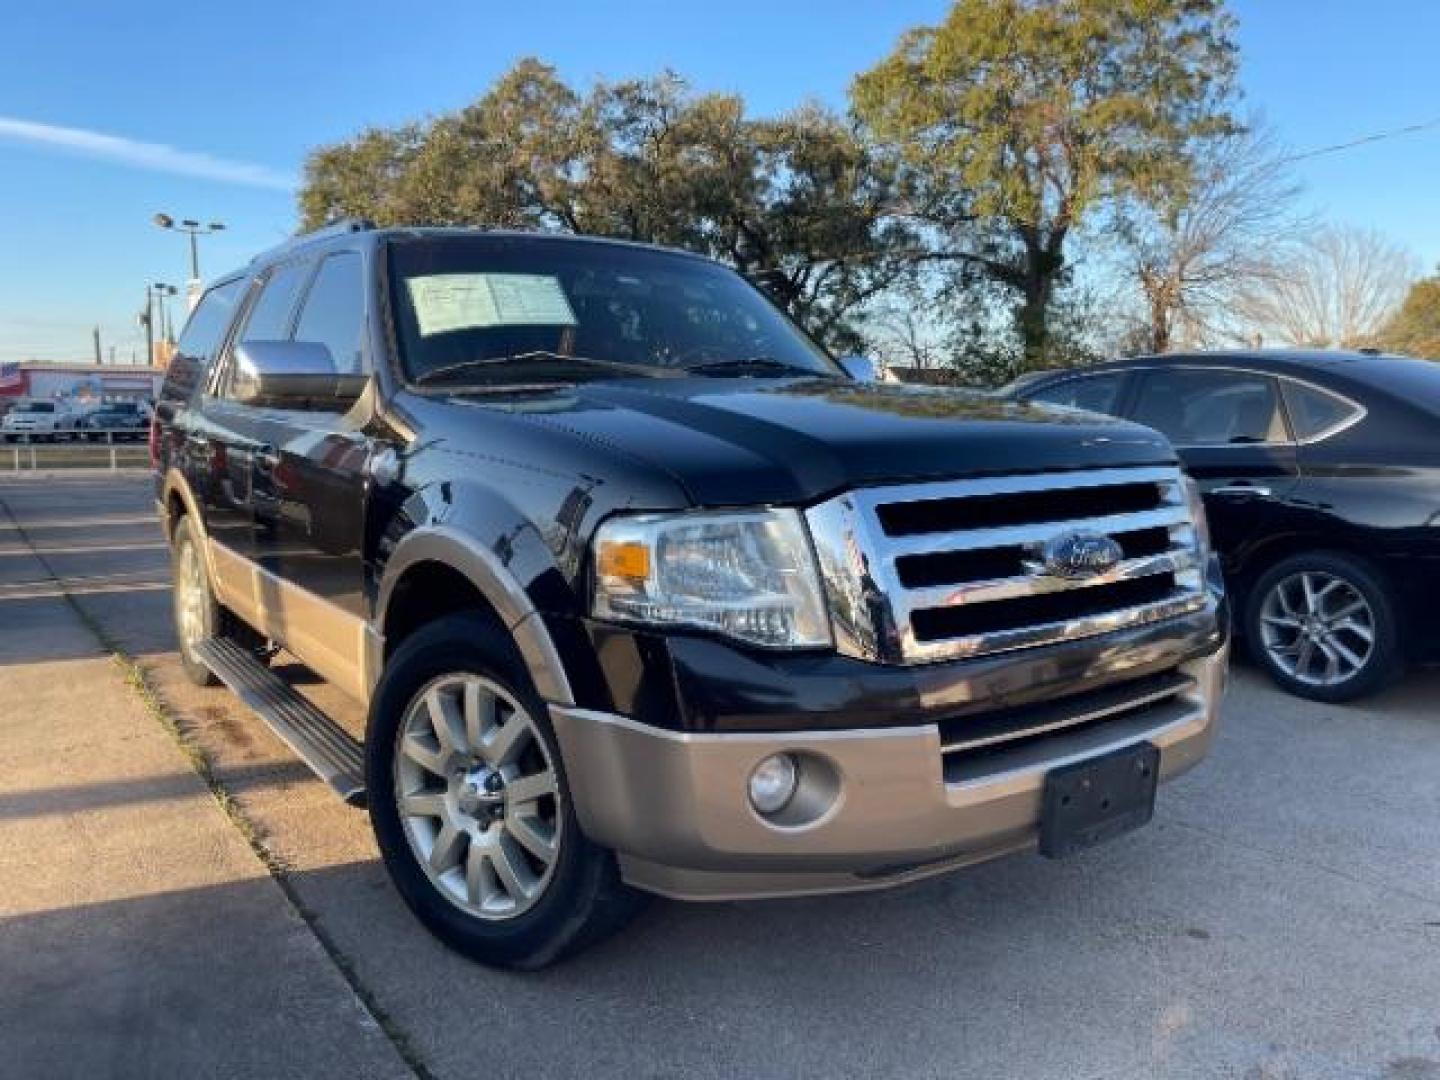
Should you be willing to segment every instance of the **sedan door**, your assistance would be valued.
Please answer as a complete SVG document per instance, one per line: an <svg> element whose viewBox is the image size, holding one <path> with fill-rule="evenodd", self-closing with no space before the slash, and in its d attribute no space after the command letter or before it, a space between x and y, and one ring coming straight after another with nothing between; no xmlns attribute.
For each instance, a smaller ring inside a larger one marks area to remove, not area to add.
<svg viewBox="0 0 1440 1080"><path fill-rule="evenodd" d="M1296 448L1289 429L1277 379L1265 373L1234 368L1167 366L1140 371L1129 418L1160 430L1172 441L1186 468L1203 492L1214 543L1228 574L1243 564L1252 546L1281 527L1287 501L1299 478Z"/></svg>

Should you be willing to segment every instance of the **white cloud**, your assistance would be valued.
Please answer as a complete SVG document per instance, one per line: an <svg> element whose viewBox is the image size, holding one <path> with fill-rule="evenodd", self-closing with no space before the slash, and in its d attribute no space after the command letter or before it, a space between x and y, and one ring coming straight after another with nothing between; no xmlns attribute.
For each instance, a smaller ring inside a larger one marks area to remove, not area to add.
<svg viewBox="0 0 1440 1080"><path fill-rule="evenodd" d="M265 166L219 158L206 153L187 151L164 144L145 142L88 130L46 124L0 115L0 140L50 147L131 167L228 183L291 192L297 185L294 177Z"/></svg>

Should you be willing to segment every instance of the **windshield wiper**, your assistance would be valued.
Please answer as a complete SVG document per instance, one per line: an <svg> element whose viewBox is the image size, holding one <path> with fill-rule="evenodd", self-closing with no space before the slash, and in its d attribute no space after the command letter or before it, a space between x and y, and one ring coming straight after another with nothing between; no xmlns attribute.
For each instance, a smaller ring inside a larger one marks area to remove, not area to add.
<svg viewBox="0 0 1440 1080"><path fill-rule="evenodd" d="M752 357L726 359L707 361L685 366L683 371L712 374L743 373L749 371L767 373L789 373L822 378L826 373L803 365L790 362L766 355L757 355Z"/></svg>
<svg viewBox="0 0 1440 1080"><path fill-rule="evenodd" d="M656 371L653 367L603 359L569 355L546 350L535 350L528 352L496 357L471 358L431 369L414 377L413 382L417 385L428 384L476 368L491 368L508 364L523 364L537 361L586 366L594 366L631 372L638 374L655 375Z"/></svg>

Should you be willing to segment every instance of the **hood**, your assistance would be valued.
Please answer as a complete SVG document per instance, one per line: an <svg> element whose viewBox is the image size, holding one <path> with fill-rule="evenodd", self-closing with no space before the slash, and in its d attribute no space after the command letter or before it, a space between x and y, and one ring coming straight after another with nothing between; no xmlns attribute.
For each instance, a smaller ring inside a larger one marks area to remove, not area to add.
<svg viewBox="0 0 1440 1080"><path fill-rule="evenodd" d="M818 379L678 378L615 380L570 385L533 397L514 411L533 424L579 436L593 447L610 447L629 459L644 459L679 482L699 505L802 504L848 487L1021 472L1172 463L1176 456L1164 438L1148 428L1095 414L1018 402L956 389ZM487 396L474 395L469 403L482 404Z"/></svg>

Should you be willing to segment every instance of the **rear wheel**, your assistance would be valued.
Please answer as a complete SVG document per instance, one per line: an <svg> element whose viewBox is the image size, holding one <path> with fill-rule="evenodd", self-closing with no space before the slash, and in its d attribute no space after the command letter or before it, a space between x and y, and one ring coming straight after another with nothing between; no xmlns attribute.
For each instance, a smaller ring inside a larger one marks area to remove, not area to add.
<svg viewBox="0 0 1440 1080"><path fill-rule="evenodd" d="M1361 560L1339 553L1316 552L1290 557L1266 572L1251 590L1247 614L1247 635L1257 658L1281 686L1297 696L1325 702L1346 702L1376 691L1397 675L1402 665L1393 603L1384 582Z"/></svg>
<svg viewBox="0 0 1440 1080"><path fill-rule="evenodd" d="M218 680L196 654L196 646L211 638L223 636L250 650L259 662L268 663L274 651L263 637L216 601L208 576L199 538L188 516L182 516L175 527L172 559L173 579L172 598L175 628L182 669L189 680L199 686L214 686Z"/></svg>
<svg viewBox="0 0 1440 1080"><path fill-rule="evenodd" d="M496 626L473 614L443 617L409 637L387 665L373 701L367 736L367 792L372 822L386 866L405 902L435 935L459 952L490 965L527 969L540 968L611 933L625 923L638 905L638 895L621 883L613 854L587 840L576 821L558 748L545 711L511 642Z"/></svg>
<svg viewBox="0 0 1440 1080"><path fill-rule="evenodd" d="M195 648L218 632L222 619L221 610L211 590L198 539L188 517L182 517L175 528L173 550L173 613L182 669L190 681L201 686L213 685L217 681L211 671L195 654Z"/></svg>

